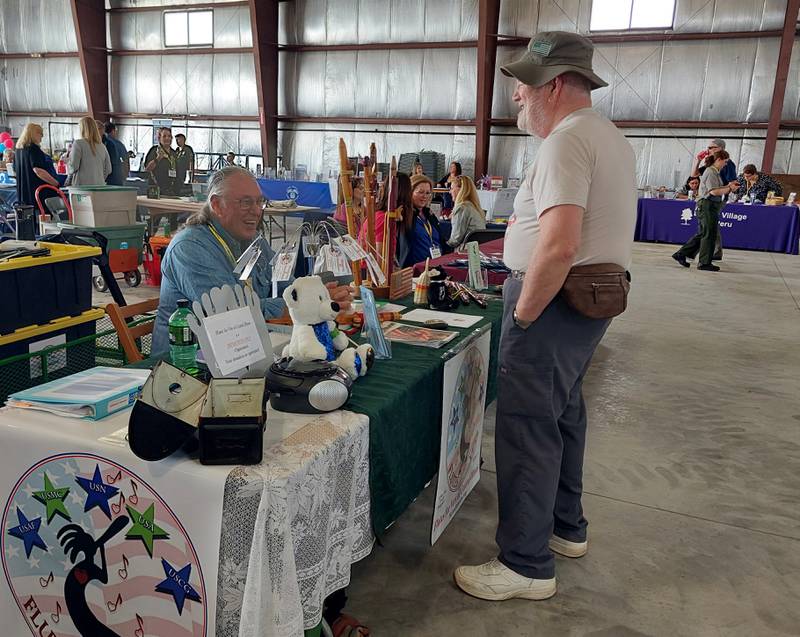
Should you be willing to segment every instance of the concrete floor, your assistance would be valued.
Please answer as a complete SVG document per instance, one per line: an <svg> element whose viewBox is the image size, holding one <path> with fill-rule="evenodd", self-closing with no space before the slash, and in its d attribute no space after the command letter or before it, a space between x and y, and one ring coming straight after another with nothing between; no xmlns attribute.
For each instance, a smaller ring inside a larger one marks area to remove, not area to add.
<svg viewBox="0 0 800 637"><path fill-rule="evenodd" d="M800 257L727 250L720 274L683 270L669 258L674 246L635 243L632 290L628 312L614 321L599 348L584 386L589 412L584 505L589 522L590 554L579 560L557 559L558 595L547 602L511 601L489 604L460 593L451 580L456 565L479 563L495 556L496 492L493 445L494 405L486 415L482 479L435 547L429 545L434 486L427 489L394 526L373 553L353 568L348 610L370 627L375 637L404 635L469 637L522 636L739 636L800 635L800 344ZM152 287L129 288L121 286L129 303L158 294ZM108 295L96 294L95 303L107 302Z"/></svg>
<svg viewBox="0 0 800 637"><path fill-rule="evenodd" d="M636 244L629 310L613 323L597 352L584 387L590 414L584 504L589 522L590 553L577 561L557 557L558 594L549 601L483 602L458 592L451 578L454 566L481 562L495 556L496 490L493 447L494 407L487 413L484 443L485 465L478 485L434 548L429 542L434 487L429 487L400 519L368 558L353 567L349 611L371 628L374 636L626 636L759 636L800 634L800 349L800 257L727 250L720 274L683 270L669 258L674 246Z"/></svg>

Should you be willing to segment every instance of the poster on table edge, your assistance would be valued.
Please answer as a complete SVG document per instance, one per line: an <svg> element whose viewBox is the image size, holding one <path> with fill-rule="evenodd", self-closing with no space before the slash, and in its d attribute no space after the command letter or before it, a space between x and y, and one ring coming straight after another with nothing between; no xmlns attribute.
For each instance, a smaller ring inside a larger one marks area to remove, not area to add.
<svg viewBox="0 0 800 637"><path fill-rule="evenodd" d="M481 446L489 363L491 330L479 336L452 358L445 362L443 376L443 395L440 458L431 534L431 546L435 543L455 516L466 498L478 482L480 474Z"/></svg>
<svg viewBox="0 0 800 637"><path fill-rule="evenodd" d="M203 571L211 556L196 549L188 531L174 511L148 481L121 464L104 456L75 452L42 457L8 485L12 490L3 507L0 552L5 581L10 588L2 605L5 610L16 605L32 635L44 637L159 637L209 637L214 634L216 568L209 574ZM189 476L173 476L172 482L181 482Z"/></svg>

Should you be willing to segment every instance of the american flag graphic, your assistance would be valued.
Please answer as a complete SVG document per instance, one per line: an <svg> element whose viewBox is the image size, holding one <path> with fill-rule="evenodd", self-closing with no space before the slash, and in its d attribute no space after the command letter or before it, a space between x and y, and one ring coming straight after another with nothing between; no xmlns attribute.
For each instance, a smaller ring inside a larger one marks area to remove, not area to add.
<svg viewBox="0 0 800 637"><path fill-rule="evenodd" d="M3 511L0 551L4 573L19 608L34 635L92 637L205 637L209 620L206 604L206 588L196 553L187 534L167 504L141 479L113 461L89 454L71 454L50 457L31 467L18 481Z"/></svg>

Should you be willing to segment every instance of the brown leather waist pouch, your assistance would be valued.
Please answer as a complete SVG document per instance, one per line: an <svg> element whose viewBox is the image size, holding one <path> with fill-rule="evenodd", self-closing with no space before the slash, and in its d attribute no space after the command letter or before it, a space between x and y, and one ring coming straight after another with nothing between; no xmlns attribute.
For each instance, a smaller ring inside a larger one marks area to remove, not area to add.
<svg viewBox="0 0 800 637"><path fill-rule="evenodd" d="M595 264L573 267L570 271L561 290L561 294L567 303L575 310L586 317L594 319L606 319L615 317L624 312L627 306L627 297L630 287L630 275L621 265L609 264Z"/></svg>

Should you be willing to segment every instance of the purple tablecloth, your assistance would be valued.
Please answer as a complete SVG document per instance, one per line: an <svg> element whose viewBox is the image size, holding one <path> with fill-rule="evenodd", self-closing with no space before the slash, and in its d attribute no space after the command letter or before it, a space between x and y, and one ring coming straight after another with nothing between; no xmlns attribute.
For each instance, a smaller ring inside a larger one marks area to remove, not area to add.
<svg viewBox="0 0 800 637"><path fill-rule="evenodd" d="M719 222L724 248L758 250L798 255L800 238L800 214L794 206L775 206L728 204L721 210ZM635 241L653 241L678 244L683 244L698 230L694 212L695 202L684 200L639 199L635 235ZM683 212L687 207L693 211L691 216Z"/></svg>

